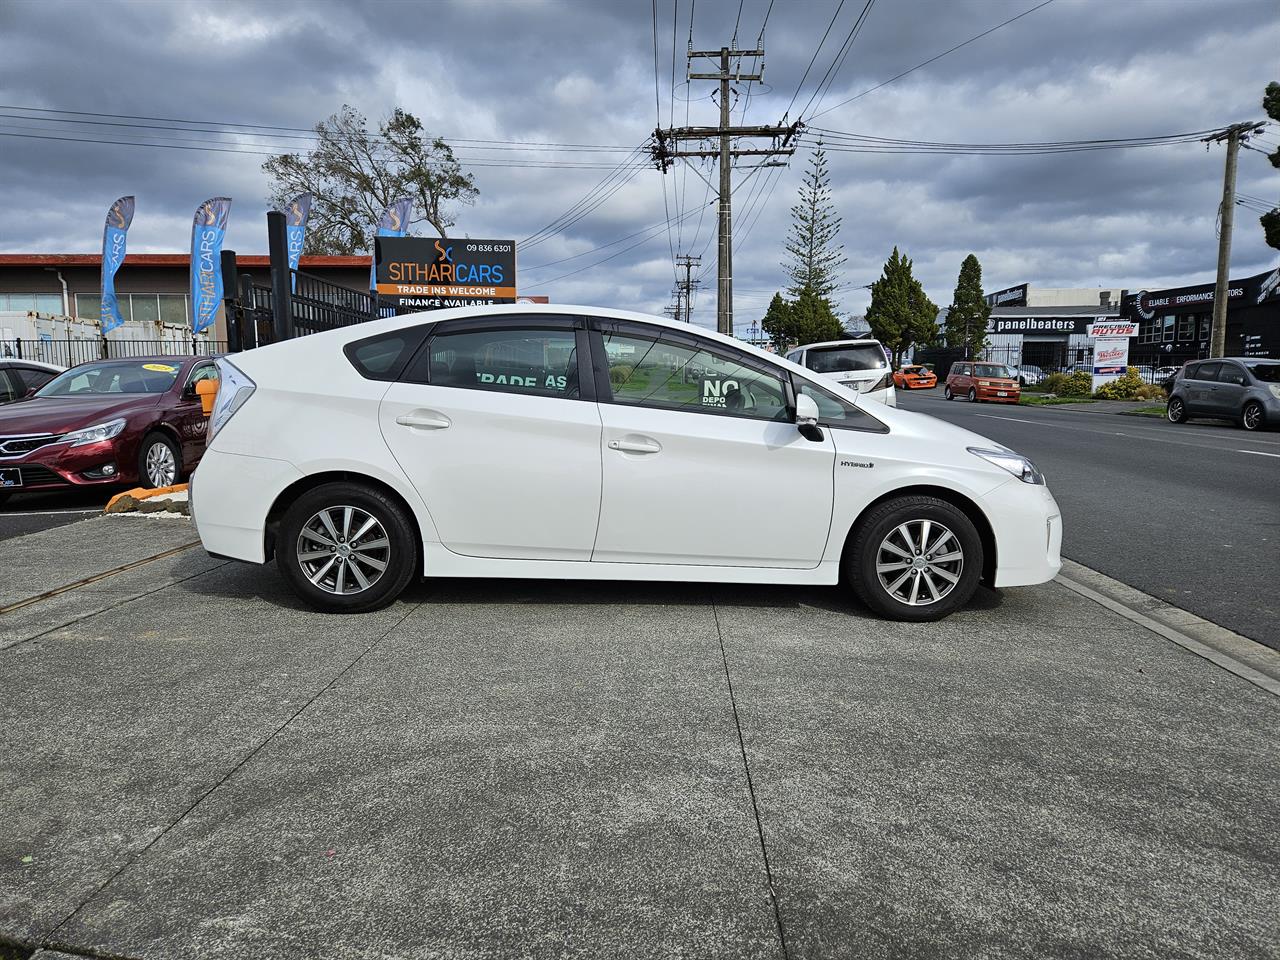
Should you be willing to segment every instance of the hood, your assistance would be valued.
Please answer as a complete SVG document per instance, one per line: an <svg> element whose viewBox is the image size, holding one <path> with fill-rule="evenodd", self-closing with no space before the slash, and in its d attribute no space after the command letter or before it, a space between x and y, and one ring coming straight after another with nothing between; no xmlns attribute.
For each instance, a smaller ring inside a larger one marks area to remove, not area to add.
<svg viewBox="0 0 1280 960"><path fill-rule="evenodd" d="M151 394L132 394L123 396L100 395L82 399L70 397L48 398L33 398L0 407L0 436L47 434L57 435L155 407L163 395Z"/></svg>

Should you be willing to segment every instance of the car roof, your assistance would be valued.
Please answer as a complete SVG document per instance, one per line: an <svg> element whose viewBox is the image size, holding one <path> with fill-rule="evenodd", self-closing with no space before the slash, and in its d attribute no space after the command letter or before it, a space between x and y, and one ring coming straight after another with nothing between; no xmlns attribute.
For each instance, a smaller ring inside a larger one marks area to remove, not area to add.
<svg viewBox="0 0 1280 960"><path fill-rule="evenodd" d="M873 338L856 338L812 343L799 346L793 349L810 349L843 346L882 346L879 341Z"/></svg>
<svg viewBox="0 0 1280 960"><path fill-rule="evenodd" d="M0 357L0 366L16 366L20 365L24 366L33 367L52 372L62 372L65 368L61 366L47 362L38 360L15 357Z"/></svg>

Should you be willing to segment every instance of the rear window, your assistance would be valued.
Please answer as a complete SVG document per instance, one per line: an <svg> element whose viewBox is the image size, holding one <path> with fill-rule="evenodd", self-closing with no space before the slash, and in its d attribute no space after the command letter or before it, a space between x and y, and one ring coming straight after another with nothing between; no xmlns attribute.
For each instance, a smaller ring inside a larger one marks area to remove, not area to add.
<svg viewBox="0 0 1280 960"><path fill-rule="evenodd" d="M1255 379L1263 382L1272 383L1280 383L1280 363L1255 363L1248 365L1250 371Z"/></svg>
<svg viewBox="0 0 1280 960"><path fill-rule="evenodd" d="M426 335L427 327L413 327L390 332L347 344L344 351L349 360L362 376L370 380L393 381L398 379L409 361L417 351Z"/></svg>
<svg viewBox="0 0 1280 960"><path fill-rule="evenodd" d="M833 373L885 369L888 365L883 349L874 343L865 345L847 345L813 349L807 350L806 365L815 372L824 373Z"/></svg>

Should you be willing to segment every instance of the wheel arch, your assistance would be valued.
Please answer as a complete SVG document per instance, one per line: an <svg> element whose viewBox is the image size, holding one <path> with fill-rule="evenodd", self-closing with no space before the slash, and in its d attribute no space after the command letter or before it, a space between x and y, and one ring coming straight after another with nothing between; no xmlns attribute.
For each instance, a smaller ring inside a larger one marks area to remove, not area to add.
<svg viewBox="0 0 1280 960"><path fill-rule="evenodd" d="M926 484L916 484L888 491L866 505L852 523L846 535L841 556L841 570L847 569L852 544L861 525L870 512L885 502L907 496L931 496L948 503L960 510L974 523L983 547L983 565L981 582L989 586L994 585L997 566L997 545L992 525L981 507L967 495L946 487Z"/></svg>
<svg viewBox="0 0 1280 960"><path fill-rule="evenodd" d="M423 532L416 513L405 497L390 484L369 475L347 470L328 470L304 476L285 487L276 497L268 511L264 528L264 560L269 563L274 557L276 537L280 522L286 510L300 496L327 483L342 482L365 485L385 495L401 507L409 519L416 536L416 548L420 562L423 549Z"/></svg>

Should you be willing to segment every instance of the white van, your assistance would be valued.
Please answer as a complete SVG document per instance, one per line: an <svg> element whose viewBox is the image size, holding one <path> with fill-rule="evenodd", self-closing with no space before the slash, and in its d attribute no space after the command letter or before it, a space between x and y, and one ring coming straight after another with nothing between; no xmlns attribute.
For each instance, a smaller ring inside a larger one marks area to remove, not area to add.
<svg viewBox="0 0 1280 960"><path fill-rule="evenodd" d="M868 338L824 342L804 345L786 353L785 358L839 382L868 397L896 407L896 397L889 360L883 346L878 340Z"/></svg>

